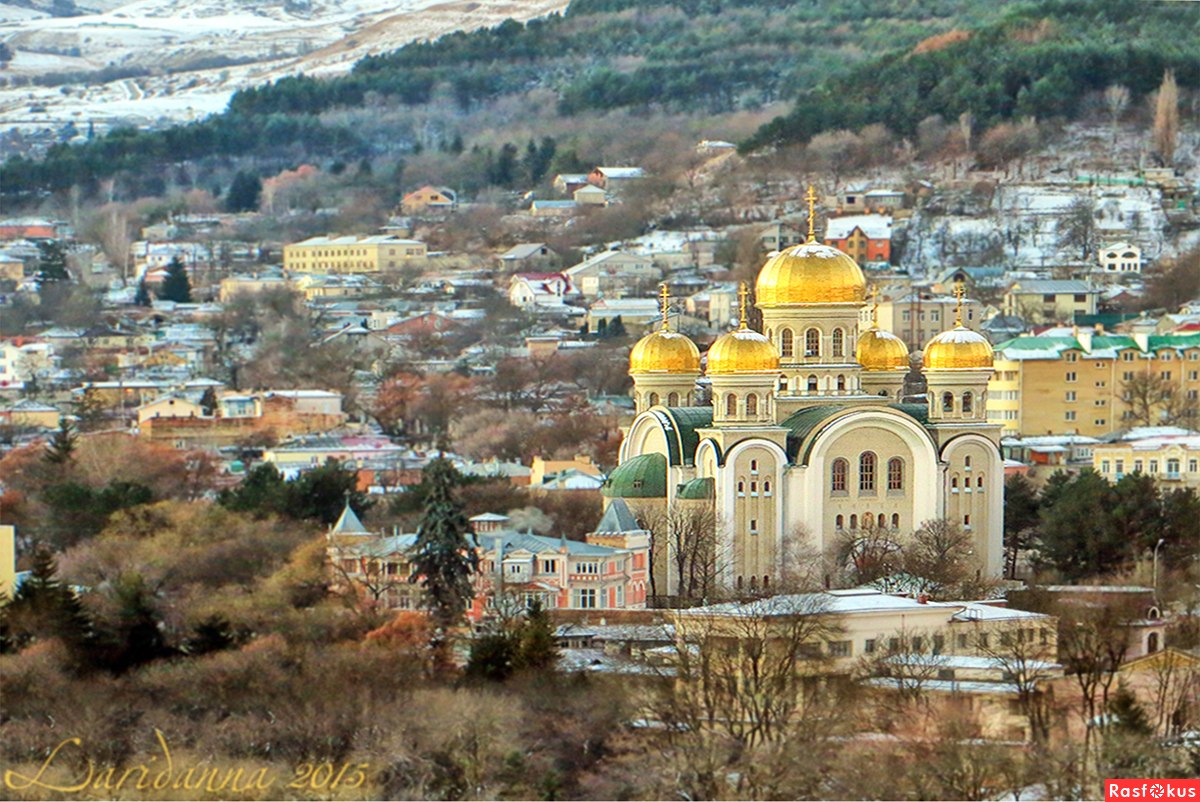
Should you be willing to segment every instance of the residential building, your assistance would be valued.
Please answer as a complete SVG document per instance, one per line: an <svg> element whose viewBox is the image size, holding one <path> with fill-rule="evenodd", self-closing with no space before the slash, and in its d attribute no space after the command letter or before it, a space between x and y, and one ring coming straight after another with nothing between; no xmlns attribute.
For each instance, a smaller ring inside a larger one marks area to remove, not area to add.
<svg viewBox="0 0 1200 802"><path fill-rule="evenodd" d="M839 249L860 263L881 262L889 262L891 254L891 240L892 220L891 216L879 214L868 214L839 217L832 217L827 220L823 239L825 244Z"/></svg>
<svg viewBox="0 0 1200 802"><path fill-rule="evenodd" d="M1161 429L1151 428L1132 432L1119 439L1093 446L1092 466L1097 473L1114 482L1131 473L1143 473L1161 483L1164 489L1187 488L1200 492L1200 432L1180 433L1166 433Z"/></svg>
<svg viewBox="0 0 1200 802"><path fill-rule="evenodd" d="M286 390L249 393L227 392L217 394L217 406L212 414L197 414L195 405L184 402L145 405L139 409L139 434L151 440L171 443L184 448L215 448L235 444L250 438L261 438L273 441L292 435L327 432L342 426L346 421L341 394L320 390Z"/></svg>
<svg viewBox="0 0 1200 802"><path fill-rule="evenodd" d="M533 457L529 481L531 486L539 486L555 475L568 471L574 471L592 477L603 478L603 473L590 457L583 455L578 455L570 460L548 460L538 456Z"/></svg>
<svg viewBox="0 0 1200 802"><path fill-rule="evenodd" d="M656 300L648 298L601 298L589 306L586 320L589 333L601 333L619 319L627 332L634 333L643 329L646 325L659 318L659 305Z"/></svg>
<svg viewBox="0 0 1200 802"><path fill-rule="evenodd" d="M534 311L539 307L546 307L560 310L569 298L578 297L578 293L569 278L561 272L548 273L519 273L510 278L509 300L512 305L528 311Z"/></svg>
<svg viewBox="0 0 1200 802"><path fill-rule="evenodd" d="M945 330L947 323L953 320L958 302L955 297L915 291L882 300L877 304L876 313L879 327L901 338L910 351L918 351L935 335ZM982 326L983 305L977 300L964 298L962 302L962 325L971 331L980 332ZM860 322L864 325L871 325L871 311L864 308Z"/></svg>
<svg viewBox="0 0 1200 802"><path fill-rule="evenodd" d="M848 190L826 199L826 205L839 215L868 214L866 213L887 214L903 207L906 196L903 190L875 189L871 190Z"/></svg>
<svg viewBox="0 0 1200 802"><path fill-rule="evenodd" d="M609 200L607 191L591 184L581 187L574 192L572 196L576 204L580 206L597 206L602 207L607 205Z"/></svg>
<svg viewBox="0 0 1200 802"><path fill-rule="evenodd" d="M29 399L24 399L6 407L0 407L0 424L19 428L40 429L45 430L56 429L59 425L62 412L57 407Z"/></svg>
<svg viewBox="0 0 1200 802"><path fill-rule="evenodd" d="M723 330L737 319L737 286L731 283L721 285L716 285L688 297L685 302L685 310L689 316L706 322L712 328Z"/></svg>
<svg viewBox="0 0 1200 802"><path fill-rule="evenodd" d="M453 190L443 187L439 188L431 185L427 185L405 195L401 202L401 210L403 214L408 215L436 212L451 212L457 208L457 196Z"/></svg>
<svg viewBox="0 0 1200 802"><path fill-rule="evenodd" d="M1118 242L1101 249L1099 253L1099 263L1101 271L1106 273L1129 274L1140 274L1142 269L1141 250L1139 246L1125 242Z"/></svg>
<svg viewBox="0 0 1200 802"><path fill-rule="evenodd" d="M602 296L608 298L630 295L651 296L656 285L662 278L662 269L655 265L650 256L619 251L603 251L563 271L572 284L580 291L585 299L594 299Z"/></svg>
<svg viewBox="0 0 1200 802"><path fill-rule="evenodd" d="M15 526L0 523L0 597L11 599L16 592L16 564L15 541Z"/></svg>
<svg viewBox="0 0 1200 802"><path fill-rule="evenodd" d="M531 202L529 211L530 215L536 217L562 217L571 215L577 210L578 204L573 200L544 200L536 199Z"/></svg>
<svg viewBox="0 0 1200 802"><path fill-rule="evenodd" d="M1084 328L1051 330L1041 335L1021 336L996 346L995 376L989 384L987 402L989 419L1003 427L1004 436L1063 434L1077 434L1099 437L1127 428L1137 422L1126 383L1138 375L1152 374L1169 383L1181 398L1190 402L1200 400L1200 331L1155 335L1139 333L1133 335L1099 334Z"/></svg>
<svg viewBox="0 0 1200 802"><path fill-rule="evenodd" d="M1003 299L1003 312L1007 315L1015 315L1033 323L1073 322L1076 315L1096 315L1100 290L1083 281L1075 280L1022 280L1011 284Z"/></svg>
<svg viewBox="0 0 1200 802"><path fill-rule="evenodd" d="M339 237L321 236L284 246L284 270L294 273L376 273L412 265L423 265L428 255L425 244L415 240L399 238L383 235L365 237L345 236Z"/></svg>
<svg viewBox="0 0 1200 802"><path fill-rule="evenodd" d="M228 303L239 295L254 295L264 292L276 290L286 290L291 286L282 273L259 273L236 275L225 278L220 281L218 298L221 303Z"/></svg>
<svg viewBox="0 0 1200 802"><path fill-rule="evenodd" d="M556 175L553 181L553 189L563 195L572 195L578 189L588 184L588 174L584 173L565 173Z"/></svg>
<svg viewBox="0 0 1200 802"><path fill-rule="evenodd" d="M597 166L587 176L588 183L607 191L617 191L624 183L644 178L646 174L641 167L619 167Z"/></svg>
<svg viewBox="0 0 1200 802"><path fill-rule="evenodd" d="M514 246L499 256L501 266L510 271L516 271L527 272L533 269L557 266L560 260L559 255L544 243L520 243Z"/></svg>
<svg viewBox="0 0 1200 802"><path fill-rule="evenodd" d="M0 220L0 240L14 240L27 239L31 240L46 239L59 239L66 234L67 225L61 222L38 218L18 218L12 219Z"/></svg>
<svg viewBox="0 0 1200 802"><path fill-rule="evenodd" d="M547 610L630 610L645 609L648 585L649 532L639 529L627 510L612 509L584 542L515 531L508 517L489 513L471 518L479 568L473 579L476 595L466 615L472 622L481 621L499 610L524 607L537 600ZM334 587L353 588L367 601L392 609L418 609L420 589L412 557L418 535L374 533L366 529L349 506L328 534L328 557L335 571Z"/></svg>
<svg viewBox="0 0 1200 802"><path fill-rule="evenodd" d="M798 225L781 221L777 221L760 230L759 241L766 252L773 252L797 245L804 241L804 234Z"/></svg>

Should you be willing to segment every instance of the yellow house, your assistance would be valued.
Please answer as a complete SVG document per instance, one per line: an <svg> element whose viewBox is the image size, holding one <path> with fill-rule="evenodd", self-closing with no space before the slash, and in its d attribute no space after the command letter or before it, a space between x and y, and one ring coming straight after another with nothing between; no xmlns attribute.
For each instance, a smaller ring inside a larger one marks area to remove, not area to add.
<svg viewBox="0 0 1200 802"><path fill-rule="evenodd" d="M61 414L56 407L30 400L22 400L0 411L0 420L14 427L23 427L43 429L56 429L59 425Z"/></svg>
<svg viewBox="0 0 1200 802"><path fill-rule="evenodd" d="M284 270L295 273L376 273L399 268L413 264L424 264L427 258L427 249L425 244L415 240L398 238L384 235L361 237L351 236L336 237L320 236L284 247Z"/></svg>
<svg viewBox="0 0 1200 802"><path fill-rule="evenodd" d="M1148 475L1163 484L1165 488L1190 488L1200 492L1200 435L1167 434L1095 445L1093 449L1093 468L1110 481L1117 481L1127 473L1142 473Z"/></svg>
<svg viewBox="0 0 1200 802"><path fill-rule="evenodd" d="M0 525L0 596L11 599L15 590L15 527L11 525Z"/></svg>
<svg viewBox="0 0 1200 802"><path fill-rule="evenodd" d="M1004 314L1016 316L1033 323L1073 322L1076 315L1096 315L1100 291L1082 280L1028 280L1017 282L1010 286L1003 300Z"/></svg>
<svg viewBox="0 0 1200 802"><path fill-rule="evenodd" d="M1169 383L1182 399L1200 400L1200 332L1165 334L1105 335L1082 329L1056 329L1042 335L1018 337L996 346L995 373L988 386L987 403L989 421L1002 425L1004 436L1032 436L1052 434L1076 434L1098 437L1138 424L1125 384L1139 375L1152 374Z"/></svg>
<svg viewBox="0 0 1200 802"><path fill-rule="evenodd" d="M205 415L204 407L185 398L172 395L165 395L137 408L138 424L142 425L149 419L162 417L173 418L201 417Z"/></svg>
<svg viewBox="0 0 1200 802"><path fill-rule="evenodd" d="M570 460L546 460L539 456L533 458L531 468L530 485L534 487L542 485L547 477L570 470L574 470L587 475L598 477L602 475L600 468L587 455L578 455Z"/></svg>
<svg viewBox="0 0 1200 802"><path fill-rule="evenodd" d="M447 188L437 188L431 185L427 185L405 195L401 202L401 211L405 214L415 214L431 211L454 211L457 206L457 200L456 193Z"/></svg>
<svg viewBox="0 0 1200 802"><path fill-rule="evenodd" d="M240 294L254 295L266 291L289 288L287 281L282 275L266 274L261 274L231 276L221 280L219 290L219 300L223 303L227 303Z"/></svg>

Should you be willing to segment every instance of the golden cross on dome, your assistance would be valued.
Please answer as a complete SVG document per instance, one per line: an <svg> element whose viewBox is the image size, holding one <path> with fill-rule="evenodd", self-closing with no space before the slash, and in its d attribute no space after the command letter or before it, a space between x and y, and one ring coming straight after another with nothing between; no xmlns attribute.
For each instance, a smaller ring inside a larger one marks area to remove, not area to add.
<svg viewBox="0 0 1200 802"><path fill-rule="evenodd" d="M667 331L669 327L670 297L669 290L667 283L664 282L660 284L659 296L662 321L661 327L663 331Z"/></svg>
<svg viewBox="0 0 1200 802"><path fill-rule="evenodd" d="M955 295L957 301L956 306L956 312L955 327L959 327L963 326L962 317L963 299L965 295L965 290L962 282L956 282L953 294Z"/></svg>
<svg viewBox="0 0 1200 802"><path fill-rule="evenodd" d="M873 284L870 291L871 307L871 313L872 325L877 328L878 326L878 286Z"/></svg>
<svg viewBox="0 0 1200 802"><path fill-rule="evenodd" d="M746 282L740 282L738 292L739 300L739 328L744 329L748 328L747 319L747 301L749 294L748 286Z"/></svg>
<svg viewBox="0 0 1200 802"><path fill-rule="evenodd" d="M814 186L810 183L805 197L808 207L808 235L807 242L811 243L816 242L815 231L815 212L817 197Z"/></svg>

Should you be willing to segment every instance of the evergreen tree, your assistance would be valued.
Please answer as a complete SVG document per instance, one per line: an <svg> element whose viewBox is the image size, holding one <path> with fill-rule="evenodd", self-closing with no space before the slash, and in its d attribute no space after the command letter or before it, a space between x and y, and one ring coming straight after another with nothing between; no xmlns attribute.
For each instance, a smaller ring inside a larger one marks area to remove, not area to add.
<svg viewBox="0 0 1200 802"><path fill-rule="evenodd" d="M609 324L606 331L605 336L611 339L621 339L628 335L621 316L617 315Z"/></svg>
<svg viewBox="0 0 1200 802"><path fill-rule="evenodd" d="M134 305L141 307L151 307L152 301L148 286L144 278L139 281L136 293L134 299Z"/></svg>
<svg viewBox="0 0 1200 802"><path fill-rule="evenodd" d="M168 266L166 274L160 292L160 297L165 300L181 303L192 303L192 298L190 280L185 266L179 256L174 256Z"/></svg>
<svg viewBox="0 0 1200 802"><path fill-rule="evenodd" d="M1054 503L1048 504L1048 495L1044 493L1041 514L1041 528L1040 549L1041 559L1054 567L1069 581L1099 575L1118 568L1132 556L1132 546L1115 533L1110 512L1113 501L1113 488L1094 471L1085 470L1073 480L1058 483L1051 497Z"/></svg>
<svg viewBox="0 0 1200 802"><path fill-rule="evenodd" d="M443 639L446 630L460 622L474 595L472 579L478 565L475 540L455 491L462 478L449 460L440 455L425 466L423 482L428 486L423 515L419 528L415 548L414 568L425 590L424 599L440 632L436 645Z"/></svg>
<svg viewBox="0 0 1200 802"><path fill-rule="evenodd" d="M1010 578L1014 577L1017 560L1021 551L1029 547L1031 533L1039 521L1039 504L1036 490L1028 479L1018 474L1010 477L1005 481L1004 496L1004 543L1006 554L1006 575Z"/></svg>
<svg viewBox="0 0 1200 802"><path fill-rule="evenodd" d="M75 668L81 669L93 667L96 656L96 635L90 619L73 591L58 579L56 562L50 550L42 545L34 553L30 574L21 585L8 607L12 632L11 637L18 649L39 638L59 638L68 648Z"/></svg>
<svg viewBox="0 0 1200 802"><path fill-rule="evenodd" d="M518 656L518 641L510 632L498 631L479 635L472 639L465 673L469 678L498 682L508 679L513 673Z"/></svg>
<svg viewBox="0 0 1200 802"><path fill-rule="evenodd" d="M534 600L528 608L525 621L519 632L519 648L513 666L518 670L549 670L554 668L558 658L558 649L554 632L554 627L546 611L538 601Z"/></svg>
<svg viewBox="0 0 1200 802"><path fill-rule="evenodd" d="M116 583L115 592L117 607L116 619L109 635L109 648L105 666L115 673L122 673L130 669L174 654L175 650L168 647L162 628L162 621L153 601L153 593L147 586L143 577L137 574L124 576Z"/></svg>
<svg viewBox="0 0 1200 802"><path fill-rule="evenodd" d="M452 154L459 155L464 151L464 143L462 135L460 133L456 133L450 144L449 149Z"/></svg>
<svg viewBox="0 0 1200 802"><path fill-rule="evenodd" d="M227 618L218 613L209 616L200 622L194 627L193 634L185 643L183 650L192 655L201 655L223 650L233 646L237 641L231 625Z"/></svg>
<svg viewBox="0 0 1200 802"><path fill-rule="evenodd" d="M217 407L218 400L215 391L213 387L208 387L200 398L199 404L206 415L210 416L214 415Z"/></svg>
<svg viewBox="0 0 1200 802"><path fill-rule="evenodd" d="M1133 692L1124 683L1120 683L1109 704L1109 712L1115 719L1114 725L1116 730L1122 734L1142 736L1150 735L1153 731L1146 714Z"/></svg>
<svg viewBox="0 0 1200 802"><path fill-rule="evenodd" d="M66 252L62 244L54 240L44 240L37 243L39 253L36 279L40 293L48 285L70 283L70 276L67 266Z"/></svg>
<svg viewBox="0 0 1200 802"><path fill-rule="evenodd" d="M44 458L49 463L61 466L73 461L77 440L77 436L73 428L65 417L60 417L59 428L47 446Z"/></svg>
<svg viewBox="0 0 1200 802"><path fill-rule="evenodd" d="M365 494L357 489L357 474L355 470L345 468L336 460L328 459L322 466L301 474L297 479L285 485L287 505L281 512L295 518L316 520L330 526L337 521L347 503L360 514L366 511L372 504Z"/></svg>
<svg viewBox="0 0 1200 802"><path fill-rule="evenodd" d="M273 463L262 463L249 471L241 483L235 488L222 490L218 495L218 503L227 509L238 512L250 512L259 517L264 517L271 514L282 514L287 508L287 491L286 482Z"/></svg>
<svg viewBox="0 0 1200 802"><path fill-rule="evenodd" d="M261 180L256 175L243 171L239 171L235 176L229 188L224 204L226 211L231 212L241 212L256 211L258 208L262 190Z"/></svg>
<svg viewBox="0 0 1200 802"><path fill-rule="evenodd" d="M73 413L76 419L76 427L78 431L92 431L99 427L105 420L105 412L103 404L94 393L85 390L76 399L72 401Z"/></svg>

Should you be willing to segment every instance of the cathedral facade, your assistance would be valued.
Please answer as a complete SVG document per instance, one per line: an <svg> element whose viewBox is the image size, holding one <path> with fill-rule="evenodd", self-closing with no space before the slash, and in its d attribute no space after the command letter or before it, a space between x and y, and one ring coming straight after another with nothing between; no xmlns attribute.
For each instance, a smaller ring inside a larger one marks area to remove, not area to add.
<svg viewBox="0 0 1200 802"><path fill-rule="evenodd" d="M663 327L638 341L629 356L637 413L621 445L619 461L602 492L644 512L710 508L717 526L716 565L720 583L730 590L766 588L779 581L787 561L826 553L840 539L880 527L907 534L931 519L947 519L972 536L974 557L984 575L999 575L1002 569L1003 465L999 447L1000 427L986 421L986 391L992 372L992 348L983 337L960 324L934 337L923 350L923 374L929 386L924 403L902 403L902 387L909 368L909 351L898 337L873 325L861 330L860 315L866 305L866 280L858 264L844 252L816 242L810 233L809 241L770 256L757 277L755 297L763 320L761 333L747 325L745 286L740 326L716 339L703 360L694 342L667 326L665 287ZM703 375L711 386L711 403L698 403L697 383Z"/></svg>

